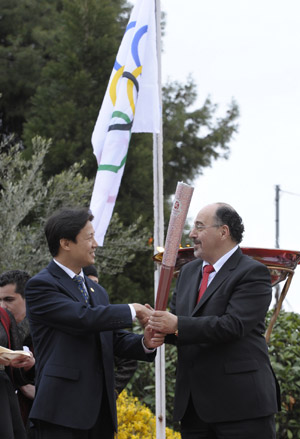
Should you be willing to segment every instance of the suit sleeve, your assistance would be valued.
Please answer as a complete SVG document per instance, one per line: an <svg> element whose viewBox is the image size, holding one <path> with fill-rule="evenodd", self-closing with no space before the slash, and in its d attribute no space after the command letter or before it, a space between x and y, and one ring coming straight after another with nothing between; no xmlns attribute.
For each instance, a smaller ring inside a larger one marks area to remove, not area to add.
<svg viewBox="0 0 300 439"><path fill-rule="evenodd" d="M129 306L125 304L119 305L110 305L107 294L101 286L97 286L97 294L101 294L101 305L91 307L82 302L74 300L50 281L34 277L27 283L25 292L27 305L28 316L31 322L41 323L67 333L80 335L93 332L106 331L131 327L132 325L132 319Z"/></svg>

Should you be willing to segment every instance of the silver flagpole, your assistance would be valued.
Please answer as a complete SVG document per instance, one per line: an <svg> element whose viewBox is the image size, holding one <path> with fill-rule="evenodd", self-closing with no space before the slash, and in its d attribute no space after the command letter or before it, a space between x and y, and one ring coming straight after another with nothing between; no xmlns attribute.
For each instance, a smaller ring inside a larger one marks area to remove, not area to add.
<svg viewBox="0 0 300 439"><path fill-rule="evenodd" d="M163 191L163 132L162 115L161 120L160 133L153 135L153 187L154 209L154 253L157 253L157 246L163 246L164 240L164 214ZM166 422L165 415L165 349L164 345L157 349L157 354L155 362L155 384L156 406L156 439L165 439ZM162 114L161 73L161 15L160 0L155 0L156 14L156 33L157 49L158 71L158 77L160 97L160 109ZM158 288L160 272L160 268L158 266L154 273L154 295L156 300L156 293Z"/></svg>

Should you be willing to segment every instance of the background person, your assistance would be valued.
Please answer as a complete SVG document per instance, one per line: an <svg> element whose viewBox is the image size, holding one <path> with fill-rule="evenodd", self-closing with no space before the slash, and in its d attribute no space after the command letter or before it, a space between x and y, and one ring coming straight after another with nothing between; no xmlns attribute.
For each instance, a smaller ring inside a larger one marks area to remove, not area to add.
<svg viewBox="0 0 300 439"><path fill-rule="evenodd" d="M25 291L28 314L36 359L36 394L29 418L34 422L36 438L43 439L52 437L69 438L92 438L111 439L117 427L113 360L115 354L122 357L150 361L154 360L155 355L154 348L164 343L161 335L154 336L150 329L145 328L144 337L121 329L131 327L135 315L142 323L146 323L151 313L145 306L138 304L110 305L106 291L83 274L82 267L94 264L97 243L94 237L93 216L88 208L63 208L53 214L46 222L45 232L50 252L54 258L47 267L28 281Z"/></svg>
<svg viewBox="0 0 300 439"><path fill-rule="evenodd" d="M28 319L26 317L25 286L30 277L30 276L26 271L20 270L10 270L0 274L0 306L12 313L16 321L20 339L21 346L27 346L31 352L33 349ZM24 425L28 427L28 417L32 404L35 393L34 378L34 371L32 371L31 383L19 387L18 398Z"/></svg>
<svg viewBox="0 0 300 439"><path fill-rule="evenodd" d="M170 306L172 313L157 311L150 317L149 324L152 329L170 334L165 340L177 344L178 357L174 419L181 422L181 434L184 439L216 438L229 439L275 439L275 427L274 414L279 410L279 389L269 361L267 345L264 336L265 327L264 320L272 298L272 291L269 271L266 266L244 255L238 245L242 239L244 228L241 218L232 207L224 203L215 203L205 207L198 213L190 235L194 242L194 253L197 259L183 266L180 272ZM209 285L202 293L201 286L207 276ZM201 293L199 298L199 285Z"/></svg>
<svg viewBox="0 0 300 439"><path fill-rule="evenodd" d="M0 356L0 437L4 439L26 439L26 433L22 418L18 401L15 391L18 386L26 382L26 372L30 370L34 364L34 358L32 357L17 357L13 360L4 359ZM22 350L22 345L19 336L16 323L12 314L1 307L0 310L0 346L14 350Z"/></svg>

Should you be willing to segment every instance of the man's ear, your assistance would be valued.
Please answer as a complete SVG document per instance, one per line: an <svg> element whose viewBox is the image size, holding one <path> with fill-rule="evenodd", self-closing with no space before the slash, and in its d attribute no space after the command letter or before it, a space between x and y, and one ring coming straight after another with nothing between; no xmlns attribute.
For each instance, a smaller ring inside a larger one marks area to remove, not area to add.
<svg viewBox="0 0 300 439"><path fill-rule="evenodd" d="M224 239L228 237L229 235L230 237L230 233L229 228L227 225L222 225L221 228L221 238Z"/></svg>
<svg viewBox="0 0 300 439"><path fill-rule="evenodd" d="M68 251L70 250L70 240L65 238L61 238L63 239L60 239L60 246L63 250Z"/></svg>

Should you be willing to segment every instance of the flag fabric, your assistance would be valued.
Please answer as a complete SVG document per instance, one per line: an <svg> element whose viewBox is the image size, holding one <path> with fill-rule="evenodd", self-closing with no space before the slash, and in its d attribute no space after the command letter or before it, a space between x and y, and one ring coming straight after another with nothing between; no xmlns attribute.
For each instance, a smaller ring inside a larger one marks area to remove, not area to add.
<svg viewBox="0 0 300 439"><path fill-rule="evenodd" d="M159 133L161 112L159 101L158 70L157 63L155 14L155 0L137 0L132 12L121 43L92 136L93 151L96 157L98 166L90 207L94 217L93 223L95 231L95 237L99 245L103 245L104 238L111 218L124 170L130 138L132 132L146 132Z"/></svg>

